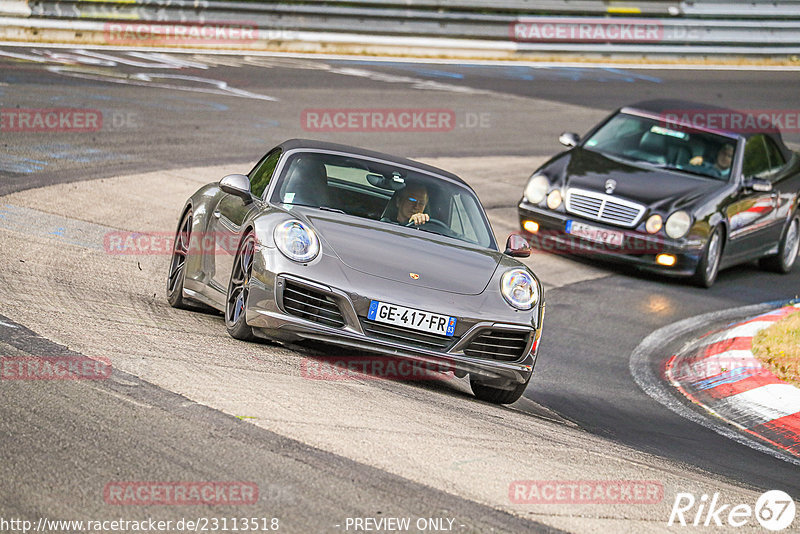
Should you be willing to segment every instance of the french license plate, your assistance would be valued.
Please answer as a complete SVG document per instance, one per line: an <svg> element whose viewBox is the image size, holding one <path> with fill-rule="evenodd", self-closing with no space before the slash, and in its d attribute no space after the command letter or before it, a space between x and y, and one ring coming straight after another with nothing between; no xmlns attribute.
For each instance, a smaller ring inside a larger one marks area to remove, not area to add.
<svg viewBox="0 0 800 534"><path fill-rule="evenodd" d="M372 300L369 307L368 319L379 322L430 333L453 337L457 318L373 300Z"/></svg>
<svg viewBox="0 0 800 534"><path fill-rule="evenodd" d="M609 230L578 222L569 219L566 224L566 231L568 234L583 238L591 241L614 246L622 246L624 239L624 233L619 231Z"/></svg>

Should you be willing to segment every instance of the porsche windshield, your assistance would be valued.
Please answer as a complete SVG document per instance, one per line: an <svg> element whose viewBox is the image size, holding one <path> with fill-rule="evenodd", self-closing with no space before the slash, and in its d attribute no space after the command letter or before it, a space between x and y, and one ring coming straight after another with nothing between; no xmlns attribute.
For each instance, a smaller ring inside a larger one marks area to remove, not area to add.
<svg viewBox="0 0 800 534"><path fill-rule="evenodd" d="M403 225L446 236L487 248L496 248L486 216L477 198L471 190L458 184L401 166L355 157L312 152L300 152L290 156L271 199L273 203L309 206L396 225ZM418 224L420 217L420 213L426 222Z"/></svg>
<svg viewBox="0 0 800 534"><path fill-rule="evenodd" d="M640 162L662 168L672 169L716 179L725 180L729 179L736 143L735 139L669 124L658 120L622 113L618 113L582 144L584 148L629 161Z"/></svg>

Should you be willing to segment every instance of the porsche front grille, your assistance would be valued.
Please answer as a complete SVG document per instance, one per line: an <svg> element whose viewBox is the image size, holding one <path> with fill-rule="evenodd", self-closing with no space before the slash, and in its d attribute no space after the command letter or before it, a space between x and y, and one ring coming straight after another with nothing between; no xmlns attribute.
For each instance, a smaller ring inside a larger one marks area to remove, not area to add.
<svg viewBox="0 0 800 534"><path fill-rule="evenodd" d="M345 325L345 321L337 304L331 297L322 292L291 282L287 281L283 293L283 306L287 313L321 324L334 327L341 327Z"/></svg>
<svg viewBox="0 0 800 534"><path fill-rule="evenodd" d="M566 212L614 225L632 228L638 224L645 211L645 206L605 194L577 189L568 189L566 197Z"/></svg>
<svg viewBox="0 0 800 534"><path fill-rule="evenodd" d="M411 330L404 328L380 323L366 319L361 318L361 325L366 335L376 338L421 348L441 351L445 351L451 347L459 338L452 336L450 337Z"/></svg>
<svg viewBox="0 0 800 534"><path fill-rule="evenodd" d="M515 361L523 357L528 344L530 332L519 332L495 330L491 330L483 332L471 340L463 352L466 356L488 359L507 361Z"/></svg>

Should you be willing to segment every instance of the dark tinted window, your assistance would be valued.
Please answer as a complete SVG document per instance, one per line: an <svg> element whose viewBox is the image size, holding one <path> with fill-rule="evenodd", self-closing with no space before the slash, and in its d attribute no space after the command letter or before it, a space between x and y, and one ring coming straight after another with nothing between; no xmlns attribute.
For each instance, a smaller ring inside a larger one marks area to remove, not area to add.
<svg viewBox="0 0 800 534"><path fill-rule="evenodd" d="M268 186L281 155L281 150L276 150L266 156L249 175L250 181L251 191L253 195L260 198Z"/></svg>
<svg viewBox="0 0 800 534"><path fill-rule="evenodd" d="M745 145L743 168L744 177L751 177L766 178L770 173L770 162L765 143L765 136L762 134L752 136L748 139Z"/></svg>
<svg viewBox="0 0 800 534"><path fill-rule="evenodd" d="M724 180L728 179L736 141L727 137L694 129L662 120L623 113L619 113L600 128L583 143L583 148L638 163L676 170L700 176ZM726 155L725 161L718 157L721 152Z"/></svg>
<svg viewBox="0 0 800 534"><path fill-rule="evenodd" d="M770 162L770 171L773 176L777 175L781 169L785 166L786 162L782 154L772 139L766 136L764 137L765 142Z"/></svg>
<svg viewBox="0 0 800 534"><path fill-rule="evenodd" d="M419 230L430 232L496 250L493 235L484 211L476 195L465 186L401 165L356 156L321 153L309 151L289 155L270 201L279 204L323 208L351 216L359 217L394 225L410 225L411 214L424 213L430 217L430 223L418 226Z"/></svg>

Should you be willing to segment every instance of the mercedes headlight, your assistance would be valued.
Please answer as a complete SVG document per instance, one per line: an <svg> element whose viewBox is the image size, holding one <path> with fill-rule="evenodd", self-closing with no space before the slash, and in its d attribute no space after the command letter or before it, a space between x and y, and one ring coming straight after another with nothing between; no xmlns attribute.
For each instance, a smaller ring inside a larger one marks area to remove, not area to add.
<svg viewBox="0 0 800 534"><path fill-rule="evenodd" d="M530 179L524 190L524 196L530 203L537 204L541 202L545 197L550 184L548 178L543 175L533 175Z"/></svg>
<svg viewBox="0 0 800 534"><path fill-rule="evenodd" d="M653 214L655 215L650 216L647 221L645 226L648 233L653 234L657 233L662 227L663 223L662 217L657 214Z"/></svg>
<svg viewBox="0 0 800 534"><path fill-rule="evenodd" d="M547 197L547 205L549 209L554 210L560 206L562 202L562 197L561 193L558 189L554 189Z"/></svg>
<svg viewBox="0 0 800 534"><path fill-rule="evenodd" d="M691 216L685 211L677 211L669 216L666 222L665 229L666 234L671 238L678 239L686 235L690 228L691 224Z"/></svg>
<svg viewBox="0 0 800 534"><path fill-rule="evenodd" d="M312 228L297 220L289 220L277 226L274 232L274 237L277 248L288 258L294 261L304 263L309 262L317 256L320 250L319 240Z"/></svg>
<svg viewBox="0 0 800 534"><path fill-rule="evenodd" d="M514 307L521 310L531 309L538 299L538 287L536 282L532 276L524 269L512 269L505 273L501 279L501 291L506 301Z"/></svg>

